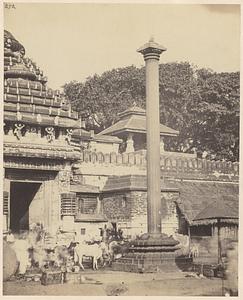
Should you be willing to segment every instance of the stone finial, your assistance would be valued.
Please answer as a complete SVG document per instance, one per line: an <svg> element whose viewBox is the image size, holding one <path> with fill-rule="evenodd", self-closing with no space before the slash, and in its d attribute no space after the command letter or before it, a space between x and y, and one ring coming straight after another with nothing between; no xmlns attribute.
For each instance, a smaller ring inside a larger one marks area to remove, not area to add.
<svg viewBox="0 0 243 300"><path fill-rule="evenodd" d="M136 51L140 53L144 56L144 58L145 60L150 59L155 59L159 60L160 54L168 49L165 48L165 47L159 44L154 41L154 37L151 37L148 43L145 44Z"/></svg>
<svg viewBox="0 0 243 300"><path fill-rule="evenodd" d="M149 42L154 42L154 36L151 36L149 40Z"/></svg>

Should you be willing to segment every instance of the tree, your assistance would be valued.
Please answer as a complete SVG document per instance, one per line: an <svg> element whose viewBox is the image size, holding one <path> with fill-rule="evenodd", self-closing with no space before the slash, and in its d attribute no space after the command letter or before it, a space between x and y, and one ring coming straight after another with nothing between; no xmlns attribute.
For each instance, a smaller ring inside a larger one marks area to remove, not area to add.
<svg viewBox="0 0 243 300"><path fill-rule="evenodd" d="M66 96L71 102L73 106L87 122L86 126L90 129L95 129L96 131L100 131L109 126L117 120L117 114L133 104L134 100L140 106L145 107L145 82L143 74L145 69L141 69L131 66L130 67L115 69L105 72L101 76L95 75L86 79L85 83L81 83L73 81L64 85L64 92Z"/></svg>
<svg viewBox="0 0 243 300"><path fill-rule="evenodd" d="M239 72L231 73L218 73L205 69L198 69L192 66L187 62L182 63L174 63L160 64L159 68L160 100L160 122L181 132L177 138L168 138L166 144L166 150L190 152L196 150L200 156L203 151L216 159L228 159L234 161L238 159L239 153L239 117L237 113L239 109ZM132 105L135 101L138 106L145 108L145 67L137 68L133 66L108 71L99 76L95 75L89 78L83 83L73 81L64 85L64 93L71 102L74 109L86 120L87 128L98 132L116 122L118 113Z"/></svg>
<svg viewBox="0 0 243 300"><path fill-rule="evenodd" d="M198 105L197 122L194 128L196 134L200 136L201 150L205 150L215 156L216 154L216 159L228 159L233 161L238 160L239 154L239 114L240 92L240 76L239 72L229 73L218 73L212 72L202 69L197 72L197 79L200 98Z"/></svg>

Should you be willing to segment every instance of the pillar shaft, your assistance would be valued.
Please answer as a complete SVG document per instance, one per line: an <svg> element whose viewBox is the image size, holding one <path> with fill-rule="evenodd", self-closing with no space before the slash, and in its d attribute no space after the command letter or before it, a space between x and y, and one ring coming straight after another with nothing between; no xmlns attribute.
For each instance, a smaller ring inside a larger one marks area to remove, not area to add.
<svg viewBox="0 0 243 300"><path fill-rule="evenodd" d="M148 195L147 198L147 218L148 234L156 234L161 233L161 198L160 175L160 129L159 106L159 59L162 52L166 50L164 47L154 42L151 38L148 43L137 50L144 56L146 73L146 117L147 129L146 127L147 135L147 190Z"/></svg>
<svg viewBox="0 0 243 300"><path fill-rule="evenodd" d="M147 211L148 225L148 233L161 233L161 217L160 212L161 208L160 183L160 130L159 107L159 80L158 59L154 58L146 59L146 112L147 134L147 169L148 205Z"/></svg>

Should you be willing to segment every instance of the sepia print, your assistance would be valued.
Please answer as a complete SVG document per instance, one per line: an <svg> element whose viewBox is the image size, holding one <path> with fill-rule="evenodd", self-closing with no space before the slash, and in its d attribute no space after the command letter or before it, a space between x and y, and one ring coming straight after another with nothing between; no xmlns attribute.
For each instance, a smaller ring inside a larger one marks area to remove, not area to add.
<svg viewBox="0 0 243 300"><path fill-rule="evenodd" d="M88 296L238 296L239 153L240 90L240 5L236 4L87 3L13 3L7 2L3 4L4 16L3 171L3 295Z"/></svg>

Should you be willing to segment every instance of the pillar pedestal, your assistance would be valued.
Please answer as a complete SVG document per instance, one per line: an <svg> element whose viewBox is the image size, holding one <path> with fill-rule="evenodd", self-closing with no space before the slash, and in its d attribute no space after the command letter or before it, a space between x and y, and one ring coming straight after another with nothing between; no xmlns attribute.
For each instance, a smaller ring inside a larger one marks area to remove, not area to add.
<svg viewBox="0 0 243 300"><path fill-rule="evenodd" d="M140 238L133 241L132 242L128 252L120 259L115 261L112 265L112 269L118 271L141 273L167 272L171 272L178 271L178 268L175 262L175 251L180 248L178 246L179 242L175 241L173 238L161 233L162 234L154 234L144 233Z"/></svg>

